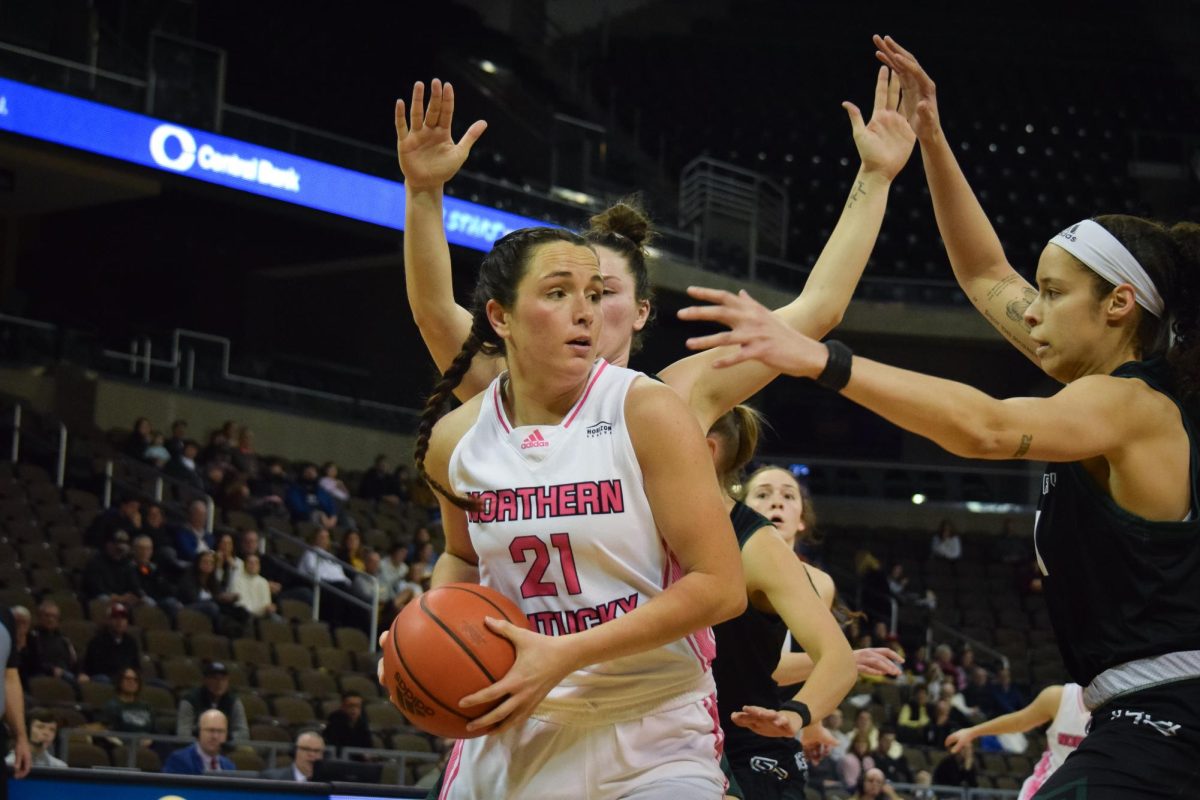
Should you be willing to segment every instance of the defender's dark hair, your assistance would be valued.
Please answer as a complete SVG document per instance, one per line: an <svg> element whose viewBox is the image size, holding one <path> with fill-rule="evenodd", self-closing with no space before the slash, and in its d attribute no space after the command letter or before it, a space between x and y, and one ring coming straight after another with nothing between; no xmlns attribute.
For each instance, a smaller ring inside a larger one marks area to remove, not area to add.
<svg viewBox="0 0 1200 800"><path fill-rule="evenodd" d="M427 400L417 431L414 459L418 475L432 488L458 507L470 511L476 510L478 501L458 495L429 476L424 463L433 426L444 413L444 408L469 368L475 354L493 355L504 354L504 342L491 326L486 310L487 302L493 299L505 308L512 308L516 299L517 288L534 250L541 245L560 241L588 248L589 244L584 237L564 229L540 227L516 230L497 240L482 262L472 301L472 324L468 337Z"/></svg>
<svg viewBox="0 0 1200 800"><path fill-rule="evenodd" d="M1194 410L1200 401L1200 223L1181 222L1171 226L1136 216L1114 214L1098 216L1094 220L1120 241L1147 272L1164 301L1163 317L1159 318L1143 310L1137 333L1141 359L1147 359L1166 354L1181 400ZM1116 287L1096 275L1096 293L1102 297ZM1169 342L1172 333L1175 338L1174 343Z"/></svg>
<svg viewBox="0 0 1200 800"><path fill-rule="evenodd" d="M638 197L631 196L619 201L605 211L590 218L590 228L583 234L590 243L612 249L624 258L634 279L635 300L639 303L645 301L651 303L650 312L643 330L634 332L631 347L631 354L641 350L643 336L654 318L653 292L646 263L646 248L656 235Z"/></svg>
<svg viewBox="0 0 1200 800"><path fill-rule="evenodd" d="M708 436L718 439L720 447L715 464L721 486L728 493L733 495L740 482L742 470L755 453L763 422L762 414L747 405L737 405L717 420L708 431Z"/></svg>

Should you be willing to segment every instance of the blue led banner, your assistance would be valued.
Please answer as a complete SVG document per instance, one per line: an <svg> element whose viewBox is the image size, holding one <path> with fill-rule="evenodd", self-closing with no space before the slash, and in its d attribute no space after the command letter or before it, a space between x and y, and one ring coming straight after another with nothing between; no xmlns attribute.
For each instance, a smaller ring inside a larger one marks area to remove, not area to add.
<svg viewBox="0 0 1200 800"><path fill-rule="evenodd" d="M55 92L0 78L0 131L7 131L266 197L402 231L405 199L403 184L324 163ZM513 229L546 223L446 196L444 205L447 236L452 244L487 251L495 239Z"/></svg>

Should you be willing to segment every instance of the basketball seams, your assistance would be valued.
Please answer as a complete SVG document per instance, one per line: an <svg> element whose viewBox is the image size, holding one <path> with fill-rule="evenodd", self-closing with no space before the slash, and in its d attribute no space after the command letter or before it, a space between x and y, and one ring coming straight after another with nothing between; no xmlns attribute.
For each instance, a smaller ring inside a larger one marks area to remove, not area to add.
<svg viewBox="0 0 1200 800"><path fill-rule="evenodd" d="M463 591L468 593L487 603L509 622L518 625L523 624L520 618L516 619L512 619L506 611L485 594L474 590L466 585L452 584L448 584L439 588L450 590Z"/></svg>
<svg viewBox="0 0 1200 800"><path fill-rule="evenodd" d="M446 624L427 605L425 594L419 600L421 610L443 630L452 640L472 661L491 683L495 683L497 680L468 645Z"/></svg>
<svg viewBox="0 0 1200 800"><path fill-rule="evenodd" d="M474 719L466 715L459 710L449 706L433 693L428 690L416 675L409 667L399 645L398 637L393 634L390 639L396 655L408 678L432 701L450 713L468 722Z"/></svg>

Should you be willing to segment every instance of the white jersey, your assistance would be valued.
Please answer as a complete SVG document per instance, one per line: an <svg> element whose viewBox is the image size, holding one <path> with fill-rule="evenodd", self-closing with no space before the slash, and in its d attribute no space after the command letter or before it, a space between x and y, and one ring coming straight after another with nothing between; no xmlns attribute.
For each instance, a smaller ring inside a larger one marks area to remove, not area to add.
<svg viewBox="0 0 1200 800"><path fill-rule="evenodd" d="M1068 683L1063 686L1062 694L1057 712L1047 731L1047 749L1035 767L1033 774L1025 781L1018 800L1029 800L1080 744L1085 737L1091 716L1083 702L1082 687L1074 683Z"/></svg>
<svg viewBox="0 0 1200 800"><path fill-rule="evenodd" d="M560 635L588 629L636 609L660 594L683 573L658 531L645 492L642 475L623 415L628 389L643 374L609 364L602 359L596 361L581 397L558 425L514 426L507 417L501 395L502 375L487 388L477 420L454 449L449 464L450 483L458 494L479 498L481 511L468 513L468 531L479 560L481 581L518 603L535 632ZM537 709L536 717L575 724L600 724L695 702L714 691L709 665L716 652L710 628L653 650L588 666L567 676Z"/></svg>

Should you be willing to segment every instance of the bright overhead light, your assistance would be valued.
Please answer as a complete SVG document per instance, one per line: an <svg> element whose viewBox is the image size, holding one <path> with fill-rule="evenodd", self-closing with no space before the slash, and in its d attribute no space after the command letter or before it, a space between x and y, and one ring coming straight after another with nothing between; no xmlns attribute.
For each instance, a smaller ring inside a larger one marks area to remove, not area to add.
<svg viewBox="0 0 1200 800"><path fill-rule="evenodd" d="M912 503L918 505L923 504L926 500L926 495L919 493L914 493L911 498Z"/></svg>
<svg viewBox="0 0 1200 800"><path fill-rule="evenodd" d="M485 59L479 62L479 68L484 72L490 74L495 74L498 70L498 68L492 61Z"/></svg>

